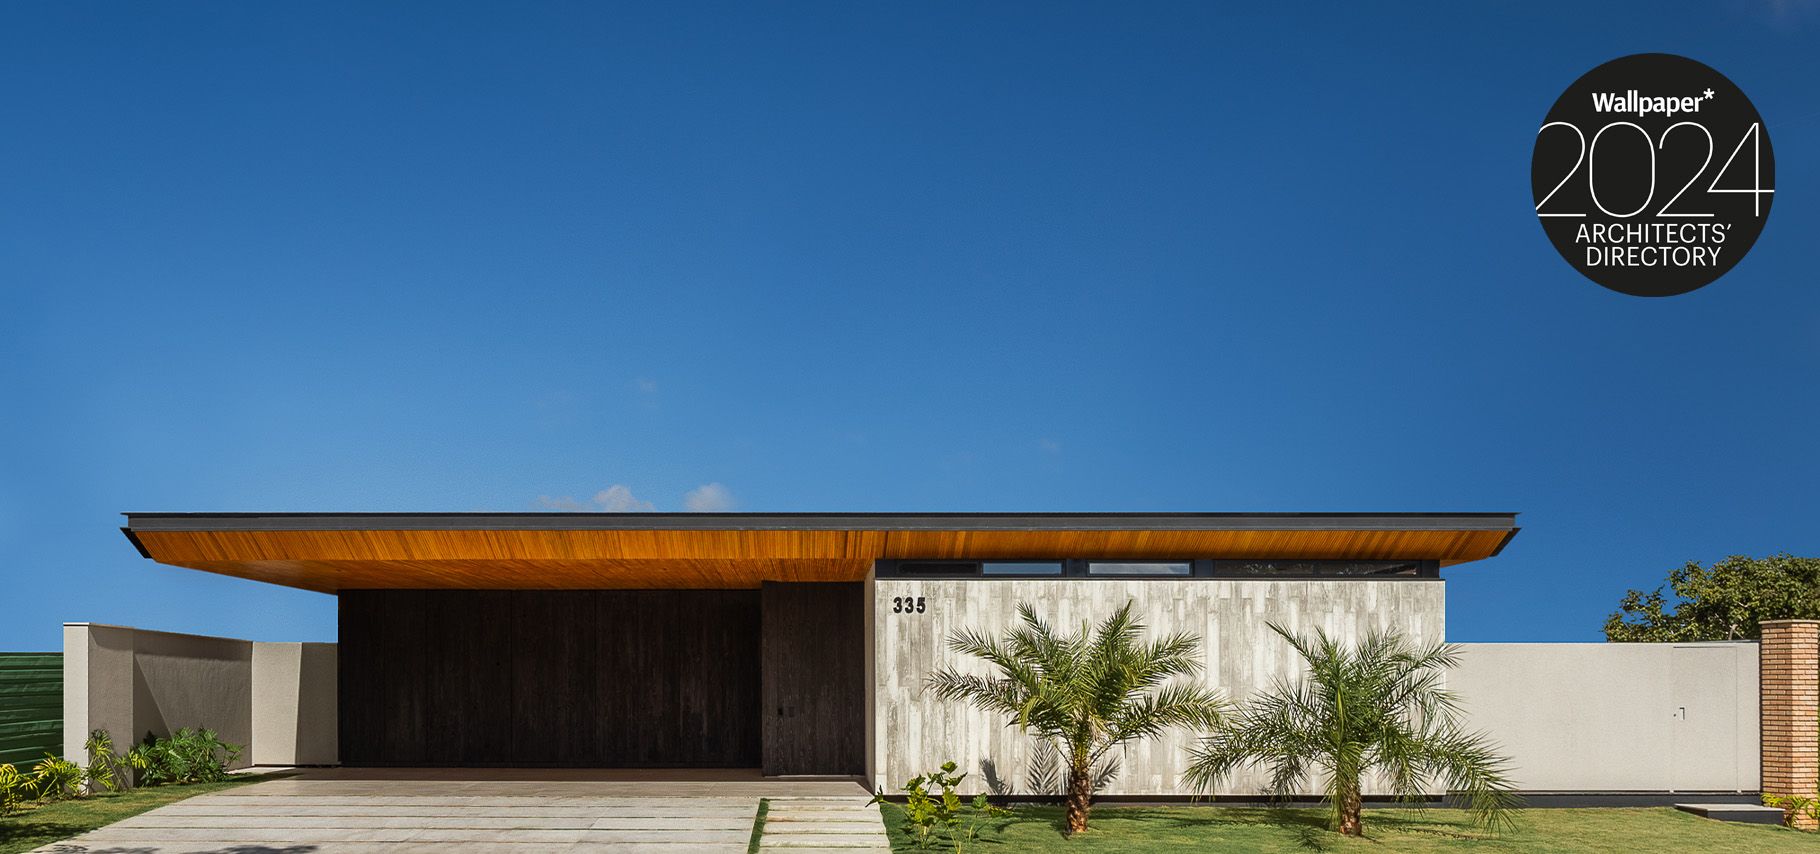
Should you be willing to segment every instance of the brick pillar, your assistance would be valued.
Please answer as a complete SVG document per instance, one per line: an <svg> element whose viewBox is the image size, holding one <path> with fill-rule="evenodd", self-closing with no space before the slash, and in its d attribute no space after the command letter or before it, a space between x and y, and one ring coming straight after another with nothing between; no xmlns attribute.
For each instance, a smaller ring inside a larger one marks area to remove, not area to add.
<svg viewBox="0 0 1820 854"><path fill-rule="evenodd" d="M1770 795L1814 797L1820 784L1820 620L1776 620L1763 622L1760 657L1761 766L1763 794ZM1820 823L1809 816L1788 816L1789 825L1806 830L1820 830Z"/></svg>

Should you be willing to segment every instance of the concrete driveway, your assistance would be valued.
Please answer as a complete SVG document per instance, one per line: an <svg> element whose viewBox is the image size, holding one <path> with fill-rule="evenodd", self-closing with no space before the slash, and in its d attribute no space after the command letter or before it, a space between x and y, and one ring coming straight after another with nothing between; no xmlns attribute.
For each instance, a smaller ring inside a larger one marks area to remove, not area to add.
<svg viewBox="0 0 1820 854"><path fill-rule="evenodd" d="M781 819L761 844L764 850L888 851L877 810L862 807L867 795L858 782L843 780L765 780L754 772L418 769L386 771L323 769L191 798L37 850L62 854L331 854L335 852L492 851L734 854L747 851L761 798L768 798Z"/></svg>

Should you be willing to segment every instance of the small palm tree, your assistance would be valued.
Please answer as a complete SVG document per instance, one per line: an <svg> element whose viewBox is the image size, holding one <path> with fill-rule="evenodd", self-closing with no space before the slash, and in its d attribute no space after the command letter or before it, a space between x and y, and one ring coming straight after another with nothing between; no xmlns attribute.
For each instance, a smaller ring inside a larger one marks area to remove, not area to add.
<svg viewBox="0 0 1820 854"><path fill-rule="evenodd" d="M1346 648L1317 628L1311 637L1298 637L1272 623L1270 628L1289 642L1306 662L1309 674L1298 682L1283 681L1248 701L1239 713L1221 721L1193 752L1187 783L1208 790L1239 767L1256 764L1270 768L1272 792L1283 798L1304 790L1312 769L1322 771L1324 797L1333 812L1333 828L1347 836L1362 836L1361 778L1369 769L1383 771L1397 797L1419 799L1426 783L1437 782L1463 797L1476 823L1495 829L1510 822L1508 810L1520 804L1505 771L1506 761L1481 734L1462 731L1455 696L1441 685L1444 672L1458 663L1458 647L1439 643L1418 650L1395 631L1369 633L1356 648Z"/></svg>
<svg viewBox="0 0 1820 854"><path fill-rule="evenodd" d="M1200 639L1191 633L1177 633L1146 643L1139 641L1145 629L1132 615L1130 601L1092 630L1084 623L1079 633L1058 635L1027 603L1017 606L1021 624L997 638L973 631L956 632L948 641L951 649L989 662L997 671L993 676L968 675L948 667L930 676L928 685L941 699L967 701L979 708L1007 716L1011 724L1054 745L1065 760L1068 784L1066 818L1069 834L1086 830L1094 783L1093 768L1111 748L1133 740L1157 735L1175 726L1213 726L1225 705L1214 693L1196 683L1169 683L1174 677L1198 674Z"/></svg>

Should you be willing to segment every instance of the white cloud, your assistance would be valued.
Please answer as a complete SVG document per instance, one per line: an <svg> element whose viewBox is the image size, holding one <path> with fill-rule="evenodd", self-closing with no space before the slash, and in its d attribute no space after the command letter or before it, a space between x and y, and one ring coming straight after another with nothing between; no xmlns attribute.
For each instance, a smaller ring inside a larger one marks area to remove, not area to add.
<svg viewBox="0 0 1820 854"><path fill-rule="evenodd" d="M1060 441L1049 438L1040 438L1037 443L1040 450L1050 454L1057 454L1061 453L1063 445Z"/></svg>
<svg viewBox="0 0 1820 854"><path fill-rule="evenodd" d="M593 510L608 512L652 512L655 508L651 502L638 499L626 485L614 484L596 493L591 500L591 504L580 501L571 496L556 497L544 495L537 498L537 504L541 509L557 511L578 512Z"/></svg>
<svg viewBox="0 0 1820 854"><path fill-rule="evenodd" d="M723 512L731 510L735 504L733 496L729 489L721 483L713 482L698 487L684 495L684 507L691 512Z"/></svg>
<svg viewBox="0 0 1820 854"><path fill-rule="evenodd" d="M604 512L649 512L655 509L653 503L636 498L627 485L615 484L593 496L593 502Z"/></svg>

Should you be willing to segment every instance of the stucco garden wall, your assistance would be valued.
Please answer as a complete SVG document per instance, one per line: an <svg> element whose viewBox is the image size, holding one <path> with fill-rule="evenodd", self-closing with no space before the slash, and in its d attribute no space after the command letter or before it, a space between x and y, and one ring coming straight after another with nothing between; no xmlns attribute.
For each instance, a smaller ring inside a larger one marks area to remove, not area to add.
<svg viewBox="0 0 1820 854"><path fill-rule="evenodd" d="M257 642L253 644L251 709L253 730L250 755L254 765L332 765L338 762L337 644L326 643Z"/></svg>
<svg viewBox="0 0 1820 854"><path fill-rule="evenodd" d="M84 759L83 742L93 729L107 729L120 751L150 734L162 737L179 728L207 727L225 741L247 747L235 767L250 765L332 764L336 761L334 644L256 643L244 640L163 632L91 623L70 623L64 625L64 755Z"/></svg>

